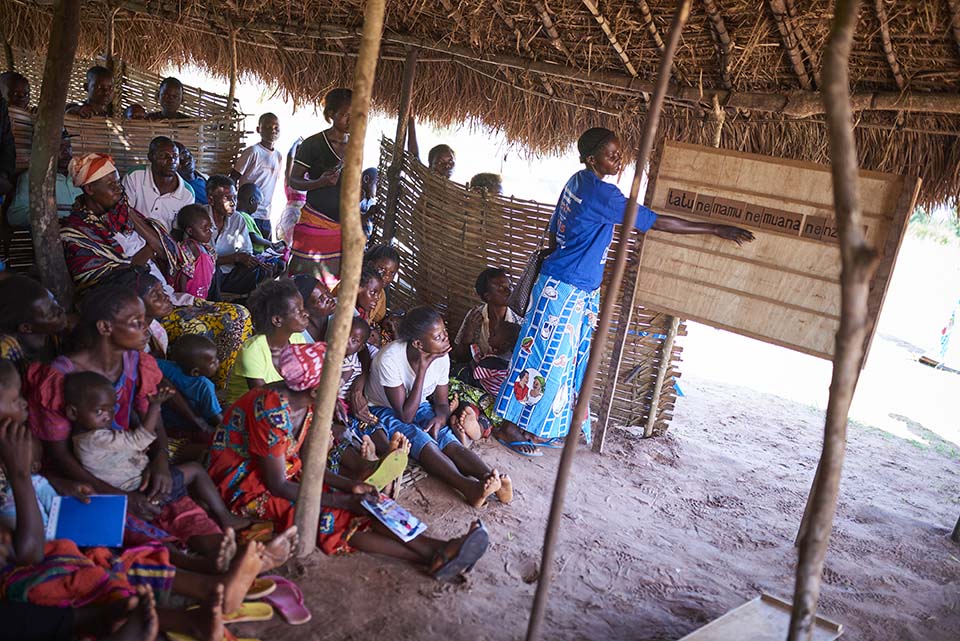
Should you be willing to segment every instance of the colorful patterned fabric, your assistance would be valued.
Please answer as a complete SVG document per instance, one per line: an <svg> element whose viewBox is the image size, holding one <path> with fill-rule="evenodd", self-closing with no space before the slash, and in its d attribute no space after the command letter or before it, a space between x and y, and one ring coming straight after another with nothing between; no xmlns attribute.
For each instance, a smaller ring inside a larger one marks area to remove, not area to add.
<svg viewBox="0 0 960 641"><path fill-rule="evenodd" d="M326 350L326 343L320 342L309 344L291 344L284 348L280 354L279 373L288 386L292 389L298 391L313 389L319 385L323 368L323 363Z"/></svg>
<svg viewBox="0 0 960 641"><path fill-rule="evenodd" d="M193 305L175 308L174 312L161 320L172 343L185 334L195 334L207 337L217 345L217 353L221 363L213 380L218 389L225 389L231 371L244 342L253 335L253 327L249 311L243 306L227 303L216 303L196 298Z"/></svg>
<svg viewBox="0 0 960 641"><path fill-rule="evenodd" d="M170 564L168 551L160 545L141 546L125 550L118 556L106 548L91 548L82 553L73 542L68 540L55 540L46 543L45 558L39 564L28 566L8 566L0 571L0 599L53 607L79 607L105 604L135 595L137 585L150 585L160 599L171 590L176 569Z"/></svg>
<svg viewBox="0 0 960 641"><path fill-rule="evenodd" d="M483 431L483 438L487 437L494 427L498 427L503 420L496 414L496 397L483 389L469 385L451 376L448 386L448 396L451 403L456 399L461 404L465 403L473 406L479 410L478 420Z"/></svg>
<svg viewBox="0 0 960 641"><path fill-rule="evenodd" d="M81 187L113 173L118 170L110 155L98 153L90 153L73 157L70 161L68 167L68 174L76 187Z"/></svg>
<svg viewBox="0 0 960 641"><path fill-rule="evenodd" d="M17 369L22 382L26 380L26 376L27 368L30 362L19 340L15 335L9 334L0 335L0 358L10 360Z"/></svg>
<svg viewBox="0 0 960 641"><path fill-rule="evenodd" d="M599 291L588 292L546 275L540 275L531 294L532 305L524 321L510 364L510 373L500 390L496 407L496 414L541 438L565 437L568 432L577 398L585 372L591 343L598 316ZM591 441L589 414L583 425L584 436Z"/></svg>
<svg viewBox="0 0 960 641"><path fill-rule="evenodd" d="M296 426L291 422L288 402L284 396L269 388L258 388L247 393L228 409L222 425L216 433L210 455L209 473L229 509L239 515L273 522L280 533L294 524L294 503L287 499L269 494L257 459L270 457L284 460L286 480L299 483L302 464L299 453L312 420L312 410L307 410L302 426ZM328 554L353 551L348 542L354 533L370 527L370 520L365 517L355 517L345 510L323 507L317 544Z"/></svg>
<svg viewBox="0 0 960 641"><path fill-rule="evenodd" d="M290 274L306 273L323 280L331 289L335 286L339 272L339 264L342 248L341 225L305 203L301 211L300 218L294 229L291 247L291 258L289 268Z"/></svg>
<svg viewBox="0 0 960 641"><path fill-rule="evenodd" d="M194 256L195 260L183 266L179 271L174 274L174 289L178 292L183 292L202 299L207 297L216 270L215 261L215 250L211 247L192 239L186 239L180 243L188 255Z"/></svg>

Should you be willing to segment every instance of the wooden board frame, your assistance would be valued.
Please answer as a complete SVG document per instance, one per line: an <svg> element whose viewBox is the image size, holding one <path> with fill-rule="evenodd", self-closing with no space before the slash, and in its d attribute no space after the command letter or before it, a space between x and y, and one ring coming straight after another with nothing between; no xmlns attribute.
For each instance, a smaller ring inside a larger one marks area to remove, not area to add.
<svg viewBox="0 0 960 641"><path fill-rule="evenodd" d="M758 240L741 248L711 236L680 236L651 231L645 236L638 278L637 301L648 307L819 357L832 359L833 339L839 320L839 256L832 219L832 186L829 166L667 141L648 190L650 207L658 212L693 220L735 224L752 230ZM920 187L920 178L863 171L864 213L868 235L882 259L872 282L868 304L872 326L865 346L868 352L905 230Z"/></svg>

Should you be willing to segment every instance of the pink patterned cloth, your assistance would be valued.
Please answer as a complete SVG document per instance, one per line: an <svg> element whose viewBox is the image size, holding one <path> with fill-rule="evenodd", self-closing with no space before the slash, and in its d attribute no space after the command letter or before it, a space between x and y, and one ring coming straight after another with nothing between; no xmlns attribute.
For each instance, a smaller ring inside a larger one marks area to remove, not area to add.
<svg viewBox="0 0 960 641"><path fill-rule="evenodd" d="M310 344L291 344L284 348L280 355L279 372L286 383L291 389L298 391L313 389L319 385L322 372L326 349L326 345L323 341Z"/></svg>

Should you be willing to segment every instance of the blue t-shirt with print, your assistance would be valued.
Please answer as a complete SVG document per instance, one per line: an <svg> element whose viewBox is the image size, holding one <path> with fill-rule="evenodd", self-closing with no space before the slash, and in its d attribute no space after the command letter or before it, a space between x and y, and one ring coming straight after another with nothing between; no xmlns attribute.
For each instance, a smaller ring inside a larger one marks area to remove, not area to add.
<svg viewBox="0 0 960 641"><path fill-rule="evenodd" d="M157 359L157 364L166 379L183 395L195 414L209 422L222 414L222 408L216 395L215 386L211 380L203 376L192 376L185 373L178 364L172 361ZM183 420L174 412L164 407L161 412L165 426L183 427Z"/></svg>
<svg viewBox="0 0 960 641"><path fill-rule="evenodd" d="M45 477L33 473L31 477L41 515L44 528L46 528L53 505L54 498L58 496L56 491ZM16 526L16 509L12 487L6 478L0 477L0 523L12 531Z"/></svg>
<svg viewBox="0 0 960 641"><path fill-rule="evenodd" d="M609 247L612 241L615 225L621 223L628 198L614 185L603 181L591 171L584 169L573 175L566 184L551 220L549 230L557 237L557 249L543 261L541 274L545 274L589 292L597 289L601 283ZM641 205L638 210L635 228L645 233L655 222L657 215L651 210Z"/></svg>

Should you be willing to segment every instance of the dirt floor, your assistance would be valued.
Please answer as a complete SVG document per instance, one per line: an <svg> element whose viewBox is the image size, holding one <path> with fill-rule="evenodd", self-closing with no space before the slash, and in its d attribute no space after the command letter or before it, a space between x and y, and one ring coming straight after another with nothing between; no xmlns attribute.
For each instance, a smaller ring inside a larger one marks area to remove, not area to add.
<svg viewBox="0 0 960 641"><path fill-rule="evenodd" d="M791 598L795 557L793 541L818 455L822 413L813 407L736 386L684 376L684 392L669 437L645 440L617 430L602 457L581 446L567 500L544 640L587 639L675 640L761 592ZM308 559L300 581L314 620L296 628L278 622L232 626L239 635L266 639L395 640L464 639L514 640L523 638L534 591L543 536L559 451L535 459L522 459L493 443L478 445L482 457L512 475L519 491L511 507L494 504L476 512L429 478L401 496L401 502L430 524L431 534L449 536L463 532L472 518L481 517L492 531L491 548L463 585L439 585L410 565L366 556ZM960 627L960 547L947 537L960 512L957 453L950 448L917 446L875 429L852 425L836 523L827 558L820 613L846 626L845 640L957 640Z"/></svg>

